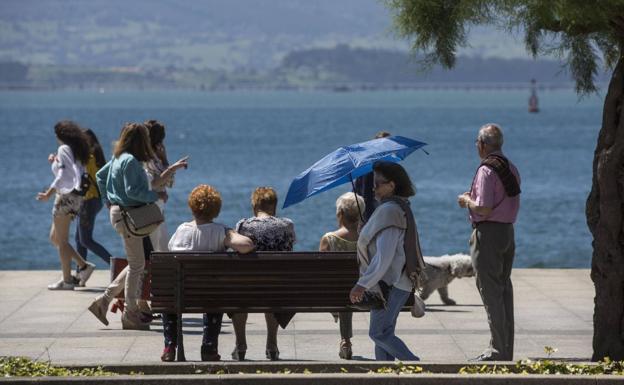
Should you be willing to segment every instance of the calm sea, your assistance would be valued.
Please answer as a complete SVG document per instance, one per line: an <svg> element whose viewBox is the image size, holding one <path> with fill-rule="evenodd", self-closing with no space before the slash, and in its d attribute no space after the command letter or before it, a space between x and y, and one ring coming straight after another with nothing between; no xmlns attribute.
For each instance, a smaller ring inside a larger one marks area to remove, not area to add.
<svg viewBox="0 0 624 385"><path fill-rule="evenodd" d="M190 219L185 197L196 184L205 183L216 186L223 196L223 207L218 221L230 225L251 214L249 198L255 186L274 186L283 200L292 178L336 147L367 140L381 129L427 142L428 155L420 150L403 161L418 190L412 202L426 256L468 251L467 241L471 230L464 211L456 206L456 195L468 189L478 162L474 142L478 127L487 122L499 122L505 130L505 151L518 167L523 181L521 210L516 227L516 267L589 267L591 257L591 238L585 223L584 204L591 185L591 166L593 151L601 120L602 94L581 100L571 91L545 91L540 93L540 114L527 114L527 91L429 91L336 93L272 92L188 92L0 92L0 162L2 169L0 188L0 253L3 269L58 269L60 264L55 250L48 242L52 203L37 202L33 197L53 180L46 156L57 149L52 126L60 119L71 119L96 131L107 155L124 122L158 119L167 125L166 143L171 161L189 154L191 167L178 173L166 212L166 222L171 234L180 222ZM295 221L298 240L296 250L315 250L321 235L335 228L334 200L349 187L345 186L311 198L278 213ZM121 241L111 228L105 208L97 218L95 237L115 255L123 255ZM97 256L90 254L88 259L104 266Z"/></svg>

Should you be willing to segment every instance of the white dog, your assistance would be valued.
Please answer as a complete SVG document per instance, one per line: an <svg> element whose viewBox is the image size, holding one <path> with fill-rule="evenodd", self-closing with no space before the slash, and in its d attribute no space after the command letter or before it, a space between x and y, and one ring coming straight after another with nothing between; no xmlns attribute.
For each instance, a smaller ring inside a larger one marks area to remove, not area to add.
<svg viewBox="0 0 624 385"><path fill-rule="evenodd" d="M472 277L476 274L470 256L463 254L455 254L453 255L446 255L439 257L424 257L425 265L425 273L421 288L418 293L421 299L426 300L436 289L445 305L454 305L457 303L448 296L448 285L454 278Z"/></svg>

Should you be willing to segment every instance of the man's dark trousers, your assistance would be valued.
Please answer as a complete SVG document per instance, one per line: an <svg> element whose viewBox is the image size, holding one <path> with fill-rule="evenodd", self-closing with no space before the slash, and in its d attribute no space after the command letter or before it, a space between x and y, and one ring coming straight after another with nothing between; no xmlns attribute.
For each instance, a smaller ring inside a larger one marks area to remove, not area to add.
<svg viewBox="0 0 624 385"><path fill-rule="evenodd" d="M475 225L470 241L471 256L476 272L476 282L487 314L491 334L490 351L484 355L489 359L509 361L513 360L514 334L514 319L513 290L512 283L510 278L515 251L514 231L513 224L490 222L482 222Z"/></svg>

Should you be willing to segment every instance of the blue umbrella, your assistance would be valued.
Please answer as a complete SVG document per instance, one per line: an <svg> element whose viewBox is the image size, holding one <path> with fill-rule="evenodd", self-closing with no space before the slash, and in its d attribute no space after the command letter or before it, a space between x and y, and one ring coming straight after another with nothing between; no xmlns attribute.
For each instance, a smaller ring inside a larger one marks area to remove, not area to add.
<svg viewBox="0 0 624 385"><path fill-rule="evenodd" d="M290 185L283 207L284 208L300 202L307 198L340 185L353 181L357 177L370 173L375 162L380 161L398 162L402 160L414 151L426 145L426 143L400 136L389 136L339 148L326 156L296 177Z"/></svg>

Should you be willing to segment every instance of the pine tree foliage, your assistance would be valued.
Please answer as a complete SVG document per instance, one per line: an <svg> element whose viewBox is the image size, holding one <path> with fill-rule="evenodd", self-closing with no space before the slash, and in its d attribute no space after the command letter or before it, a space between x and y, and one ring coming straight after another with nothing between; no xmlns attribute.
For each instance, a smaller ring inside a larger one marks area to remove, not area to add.
<svg viewBox="0 0 624 385"><path fill-rule="evenodd" d="M468 45L467 37L471 28L480 25L491 25L506 33L523 34L526 49L534 56L551 55L564 59L570 73L576 84L576 91L582 94L596 90L595 77L602 62L608 68L613 68L622 53L624 38L624 0L399 0L385 0L393 14L395 30L400 37L410 40L413 52L425 54L427 65L438 64L451 69L455 63L457 49Z"/></svg>

